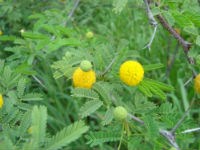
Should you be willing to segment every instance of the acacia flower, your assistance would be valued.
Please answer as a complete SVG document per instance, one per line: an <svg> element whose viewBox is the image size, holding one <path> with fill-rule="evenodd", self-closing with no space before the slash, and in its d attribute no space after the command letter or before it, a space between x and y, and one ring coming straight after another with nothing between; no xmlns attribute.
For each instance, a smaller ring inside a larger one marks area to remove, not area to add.
<svg viewBox="0 0 200 150"><path fill-rule="evenodd" d="M144 71L143 67L139 62L130 60L131 61L127 61L123 63L120 67L119 73L120 75L120 79L126 84L130 86L135 86L139 84L142 80L144 75Z"/></svg>
<svg viewBox="0 0 200 150"><path fill-rule="evenodd" d="M196 92L199 93L200 93L200 74L199 74L195 77L194 82L194 87Z"/></svg>
<svg viewBox="0 0 200 150"><path fill-rule="evenodd" d="M4 101L3 102L3 97L0 93L0 108L2 108Z"/></svg>
<svg viewBox="0 0 200 150"><path fill-rule="evenodd" d="M72 79L73 79L73 83L74 87L86 88L90 89L92 86L96 81L96 75L94 71L92 69L88 71L83 71L80 67L78 68L74 71Z"/></svg>

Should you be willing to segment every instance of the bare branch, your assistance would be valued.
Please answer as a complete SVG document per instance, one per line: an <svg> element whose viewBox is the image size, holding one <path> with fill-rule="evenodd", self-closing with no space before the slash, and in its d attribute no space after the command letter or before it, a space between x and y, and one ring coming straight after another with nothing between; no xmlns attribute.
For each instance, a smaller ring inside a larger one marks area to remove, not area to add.
<svg viewBox="0 0 200 150"><path fill-rule="evenodd" d="M184 134L194 132L200 131L200 127L196 128L190 129L188 129L181 132L182 133Z"/></svg>
<svg viewBox="0 0 200 150"><path fill-rule="evenodd" d="M187 59L190 64L194 64L194 59L190 57L189 57L188 53L190 48L191 48L191 43L188 42L183 39L180 35L180 34L177 33L168 23L161 15L157 15L157 18L163 27L172 35L173 35L174 38L178 40L179 44L182 46ZM194 77L197 75L195 71L193 69L192 72Z"/></svg>
<svg viewBox="0 0 200 150"><path fill-rule="evenodd" d="M39 79L34 75L31 76L36 80L34 81L38 82L44 89L48 89L46 87L42 82L43 81L39 81L41 80Z"/></svg>
<svg viewBox="0 0 200 150"><path fill-rule="evenodd" d="M73 7L68 16L65 22L63 23L65 27L67 25L69 18L70 20L73 15L76 9L77 8L80 1L81 0L76 0L76 2L75 2Z"/></svg>
<svg viewBox="0 0 200 150"><path fill-rule="evenodd" d="M174 134L169 131L165 130L160 130L159 133L167 139L174 148L176 148L176 150L180 150L180 149L177 143L176 142Z"/></svg>
<svg viewBox="0 0 200 150"><path fill-rule="evenodd" d="M108 66L106 68L100 75L100 76L104 76L111 68L117 57L117 54L112 60Z"/></svg>
<svg viewBox="0 0 200 150"><path fill-rule="evenodd" d="M143 121L137 117L131 114L128 114L130 118L137 122L141 124L144 124L144 121Z"/></svg>
<svg viewBox="0 0 200 150"><path fill-rule="evenodd" d="M158 24L154 17L152 12L149 6L149 4L147 0L144 0L144 1L146 8L147 13L150 24L154 27L154 30L149 42L144 48L148 48L150 51L152 43L155 37L155 36L157 29Z"/></svg>

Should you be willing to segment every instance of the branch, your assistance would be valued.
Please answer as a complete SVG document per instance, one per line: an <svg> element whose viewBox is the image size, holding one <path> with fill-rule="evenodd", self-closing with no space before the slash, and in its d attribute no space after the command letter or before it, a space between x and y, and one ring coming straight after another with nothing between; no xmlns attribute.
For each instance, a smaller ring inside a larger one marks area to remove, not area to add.
<svg viewBox="0 0 200 150"><path fill-rule="evenodd" d="M145 122L135 116L131 114L128 114L130 118L139 123L143 125L144 123Z"/></svg>
<svg viewBox="0 0 200 150"><path fill-rule="evenodd" d="M65 25L69 22L68 21L73 15L80 1L81 0L76 0L76 2L75 2L73 7L68 16L68 17L64 23L64 26L67 26Z"/></svg>
<svg viewBox="0 0 200 150"><path fill-rule="evenodd" d="M110 69L115 61L117 57L117 54L112 60L108 66L106 68L100 75L100 76L104 76Z"/></svg>
<svg viewBox="0 0 200 150"><path fill-rule="evenodd" d="M184 113L180 120L176 123L176 124L170 131L162 129L159 130L159 133L167 139L174 148L176 148L176 150L180 150L180 149L177 143L176 144L175 136L175 132L177 129L182 123L186 117L190 110L190 109L192 106L195 100L194 98L193 98L189 107ZM134 116L135 115L128 114L130 118L139 123L142 125L146 124L145 123L144 121ZM188 130L184 131L182 131L188 133L189 131L191 132L197 131L200 130L200 128L195 128L197 129L193 129L192 131L191 130L187 131Z"/></svg>
<svg viewBox="0 0 200 150"><path fill-rule="evenodd" d="M149 4L147 0L144 0L144 2L146 7L147 15L148 13L148 18L150 23L154 28L154 30L149 42L144 48L148 48L150 51L152 43L155 37L155 36L157 29L158 24L154 17L152 12L149 6Z"/></svg>
<svg viewBox="0 0 200 150"><path fill-rule="evenodd" d="M191 48L191 43L190 43L186 41L172 28L168 23L161 15L157 15L157 18L163 27L176 39L177 39L177 40L181 46L182 46L187 59L190 64L194 64L194 59L190 57L189 57L188 53L190 48ZM197 75L195 71L193 70L192 69L193 77L195 77Z"/></svg>
<svg viewBox="0 0 200 150"><path fill-rule="evenodd" d="M184 134L193 132L200 131L200 127L196 128L190 129L188 129L181 132L182 133Z"/></svg>

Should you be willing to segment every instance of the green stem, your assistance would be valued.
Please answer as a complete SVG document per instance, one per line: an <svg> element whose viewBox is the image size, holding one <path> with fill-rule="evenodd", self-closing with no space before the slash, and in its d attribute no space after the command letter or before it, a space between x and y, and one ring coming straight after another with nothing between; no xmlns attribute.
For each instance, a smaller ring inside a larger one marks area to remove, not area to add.
<svg viewBox="0 0 200 150"><path fill-rule="evenodd" d="M117 150L120 150L123 137L124 130L124 126L125 126L123 122L122 129L121 136L119 145L118 146Z"/></svg>

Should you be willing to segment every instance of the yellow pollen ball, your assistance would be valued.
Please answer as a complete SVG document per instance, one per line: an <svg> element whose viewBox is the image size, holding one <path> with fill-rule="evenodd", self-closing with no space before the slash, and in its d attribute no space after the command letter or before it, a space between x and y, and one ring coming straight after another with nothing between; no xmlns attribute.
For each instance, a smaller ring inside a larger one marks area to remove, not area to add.
<svg viewBox="0 0 200 150"><path fill-rule="evenodd" d="M120 72L119 70L120 78L125 84L126 84L130 86L135 86L139 84L142 80L144 75L144 71L143 67L139 62L135 61L127 61L123 63L120 67Z"/></svg>
<svg viewBox="0 0 200 150"><path fill-rule="evenodd" d="M76 69L73 74L73 78L72 76L74 87L86 88L90 89L92 86L96 81L96 75L94 71L92 70L86 72L80 69L80 67Z"/></svg>
<svg viewBox="0 0 200 150"><path fill-rule="evenodd" d="M3 97L0 93L0 108L2 108L4 101L3 102Z"/></svg>
<svg viewBox="0 0 200 150"><path fill-rule="evenodd" d="M200 93L200 74L199 74L195 77L194 82L194 87L196 92L199 93Z"/></svg>

